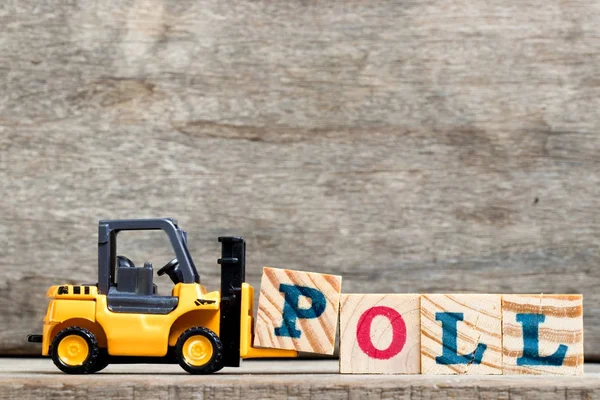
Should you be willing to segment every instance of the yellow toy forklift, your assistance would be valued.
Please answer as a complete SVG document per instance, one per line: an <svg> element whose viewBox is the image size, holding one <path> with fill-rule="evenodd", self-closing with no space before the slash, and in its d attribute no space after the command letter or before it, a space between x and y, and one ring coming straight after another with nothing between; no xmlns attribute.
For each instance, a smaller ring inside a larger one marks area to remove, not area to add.
<svg viewBox="0 0 600 400"><path fill-rule="evenodd" d="M46 295L50 300L44 321L43 334L28 335L28 342L42 342L42 355L51 357L55 365L66 374L96 373L111 363L177 363L190 374L208 374L226 367L240 367L240 359L270 357L297 357L296 351L253 348L253 288L245 282L245 241L240 237L221 237L217 240L222 243L222 255L218 262L221 266L221 291L207 292L200 282L199 276L187 247L187 235L171 217L162 219L104 220L99 222L98 247L98 283L94 285L59 285L50 287ZM167 274L174 284L171 296L160 296L153 281L153 265L147 261L143 267L137 267L126 257L116 254L116 239L120 231L161 230L166 233L176 257L157 271L158 276Z"/></svg>

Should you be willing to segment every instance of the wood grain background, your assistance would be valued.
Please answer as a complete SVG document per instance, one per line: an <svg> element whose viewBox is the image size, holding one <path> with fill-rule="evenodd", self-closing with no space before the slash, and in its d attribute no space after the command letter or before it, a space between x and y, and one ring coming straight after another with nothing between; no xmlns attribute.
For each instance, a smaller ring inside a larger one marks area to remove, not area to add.
<svg viewBox="0 0 600 400"><path fill-rule="evenodd" d="M313 1L185 0L8 0L0 5L0 343L1 354L35 353L38 347L24 343L25 333L40 331L47 285L63 282L95 283L97 220L104 218L175 216L190 233L190 250L208 288L218 289L218 235L239 234L248 239L248 281L258 287L262 265L340 274L344 277L343 292L405 292L584 293L586 360L600 358L600 184L600 0ZM136 236L122 254L160 266L170 258L157 256L163 238L153 236L149 241Z"/></svg>

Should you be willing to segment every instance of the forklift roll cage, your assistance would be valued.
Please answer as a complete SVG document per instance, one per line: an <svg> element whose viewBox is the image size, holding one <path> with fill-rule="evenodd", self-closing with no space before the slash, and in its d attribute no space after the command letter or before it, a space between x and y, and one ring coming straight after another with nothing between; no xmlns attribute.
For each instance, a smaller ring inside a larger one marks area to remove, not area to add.
<svg viewBox="0 0 600 400"><path fill-rule="evenodd" d="M116 254L117 234L122 231L161 230L166 233L179 263L178 269L183 283L200 283L200 278L187 247L187 236L186 232L179 228L176 220L169 218L158 218L154 219L143 219L103 220L99 222L98 243L98 290L99 294L108 294L110 286L115 284Z"/></svg>

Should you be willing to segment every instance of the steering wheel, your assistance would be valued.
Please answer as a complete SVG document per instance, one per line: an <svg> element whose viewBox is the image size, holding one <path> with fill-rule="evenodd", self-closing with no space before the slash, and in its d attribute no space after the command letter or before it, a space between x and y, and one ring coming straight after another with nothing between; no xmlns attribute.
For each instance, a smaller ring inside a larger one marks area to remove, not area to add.
<svg viewBox="0 0 600 400"><path fill-rule="evenodd" d="M163 267L158 270L157 275L160 276L164 275L165 273L168 274L171 279L175 282L174 276L176 276L175 271L175 270L179 264L179 262L177 258L173 258L173 259L163 266Z"/></svg>

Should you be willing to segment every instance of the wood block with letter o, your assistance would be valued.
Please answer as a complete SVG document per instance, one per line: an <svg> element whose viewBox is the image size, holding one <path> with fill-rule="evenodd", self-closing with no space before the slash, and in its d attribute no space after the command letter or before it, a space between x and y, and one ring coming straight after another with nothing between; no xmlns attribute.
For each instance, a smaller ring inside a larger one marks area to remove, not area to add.
<svg viewBox="0 0 600 400"><path fill-rule="evenodd" d="M333 354L337 326L341 285L341 276L299 271L285 270L265 267L263 271L255 330L254 346L302 351L324 354Z"/></svg>
<svg viewBox="0 0 600 400"><path fill-rule="evenodd" d="M504 374L538 374L583 375L583 324L582 295L516 295L503 295L503 332Z"/></svg>
<svg viewBox="0 0 600 400"><path fill-rule="evenodd" d="M340 373L405 374L418 374L420 370L420 294L343 294L340 303Z"/></svg>

